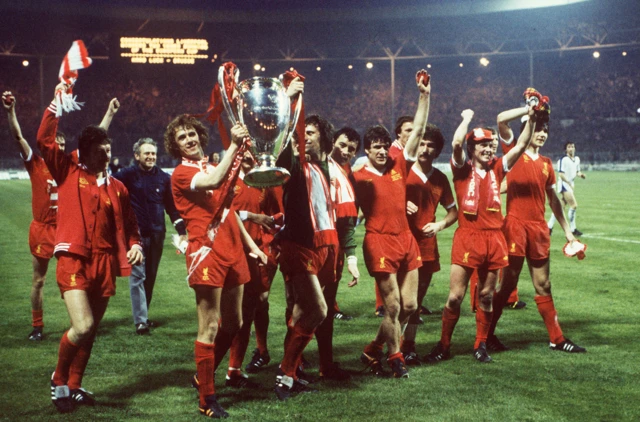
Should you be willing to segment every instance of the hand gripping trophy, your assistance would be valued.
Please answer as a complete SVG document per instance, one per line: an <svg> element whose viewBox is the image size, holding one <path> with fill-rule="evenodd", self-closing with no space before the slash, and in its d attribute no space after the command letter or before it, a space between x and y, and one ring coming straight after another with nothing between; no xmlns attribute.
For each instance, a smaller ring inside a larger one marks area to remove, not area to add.
<svg viewBox="0 0 640 422"><path fill-rule="evenodd" d="M280 75L280 79L265 77L255 77L238 82L239 76L239 70L231 63L226 63L219 68L218 78L223 104L230 120L233 125L239 122L245 125L251 138L249 146L252 153L256 159L257 166L246 174L244 180L247 185L255 187L266 187L283 185L291 176L286 169L275 166L276 159L282 150L287 146L297 122L302 108L302 95L298 94L294 104L295 110L291 111L292 107L283 82L284 76Z"/></svg>

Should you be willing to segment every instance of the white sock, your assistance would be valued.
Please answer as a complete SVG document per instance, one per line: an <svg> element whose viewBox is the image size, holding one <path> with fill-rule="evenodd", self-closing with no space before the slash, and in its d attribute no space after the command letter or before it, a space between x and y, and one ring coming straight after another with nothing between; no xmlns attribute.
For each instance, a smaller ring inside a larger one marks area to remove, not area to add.
<svg viewBox="0 0 640 422"><path fill-rule="evenodd" d="M570 228L572 232L576 230L576 225L575 221L576 217L576 208L570 208L568 212L568 218L570 226Z"/></svg>
<svg viewBox="0 0 640 422"><path fill-rule="evenodd" d="M552 230L555 224L556 220L555 216L556 215L552 214L550 220L548 222L548 226L549 230Z"/></svg>

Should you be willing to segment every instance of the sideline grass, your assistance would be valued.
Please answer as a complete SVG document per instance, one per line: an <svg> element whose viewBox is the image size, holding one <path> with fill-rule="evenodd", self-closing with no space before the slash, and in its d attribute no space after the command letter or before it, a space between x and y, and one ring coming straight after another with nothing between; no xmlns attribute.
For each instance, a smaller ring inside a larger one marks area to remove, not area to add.
<svg viewBox="0 0 640 422"><path fill-rule="evenodd" d="M284 299L281 276L274 281L271 300L270 349L273 363L253 379L265 386L263 391L245 393L223 387L224 370L217 375L218 394L233 420L278 421L350 420L355 421L419 420L440 421L627 421L640 420L640 377L637 303L640 293L636 264L640 249L640 204L640 173L591 172L586 181L578 180L578 225L589 247L585 261L564 258L560 250L564 242L558 227L553 237L551 279L560 322L567 336L589 350L584 356L549 351L546 331L533 301L533 290L525 269L520 285L521 299L529 304L524 311L506 311L497 332L513 351L493 355L495 363L481 366L471 356L476 323L466 301L453 341L453 360L436 365L411 369L409 380L378 380L360 372L358 357L364 345L372 339L380 320L373 315L373 286L368 275L353 290L342 284L338 298L342 310L357 317L352 322L336 321L335 338L336 360L356 374L350 383L317 385L321 393L301 396L284 403L278 402L271 391L275 368L282 355ZM26 238L31 217L29 181L0 181L0 279L2 290L0 313L0 369L3 381L0 387L0 420L15 421L70 420L83 421L204 420L197 412L197 397L188 380L194 371L193 349L196 327L194 296L186 284L184 263L167 242L149 315L161 325L143 338L134 334L126 277L118 279L118 291L105 315L85 378L84 387L95 393L99 404L94 408L80 408L70 415L59 415L49 401L49 378L56 362L59 339L68 326L68 317L55 282L55 260L51 263L45 290L45 340L38 345L25 340L30 328L29 292L32 266ZM439 338L440 326L439 313L447 296L449 253L453 228L442 233L439 239L443 271L437 274L426 301L435 314L425 318L417 339L419 355L426 354ZM305 355L313 362L317 362L315 345L312 341Z"/></svg>

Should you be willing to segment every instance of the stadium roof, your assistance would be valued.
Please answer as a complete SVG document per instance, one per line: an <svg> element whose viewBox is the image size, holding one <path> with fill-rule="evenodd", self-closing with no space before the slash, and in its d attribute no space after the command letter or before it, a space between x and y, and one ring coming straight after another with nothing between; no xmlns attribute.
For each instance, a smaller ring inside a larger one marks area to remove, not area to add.
<svg viewBox="0 0 640 422"><path fill-rule="evenodd" d="M483 54L506 54L620 46L631 48L640 46L640 2L632 0L538 0L534 2L515 0L394 0L370 0L365 2L354 0L295 1L289 0L219 0L215 1L177 0L44 1L24 0L19 2L1 0L0 5L0 55L58 55L66 50L72 39L83 38L93 55L108 57L121 36L203 38L209 39L210 51L220 58L234 60L319 60L417 58ZM534 9L521 9L522 4L541 6Z"/></svg>

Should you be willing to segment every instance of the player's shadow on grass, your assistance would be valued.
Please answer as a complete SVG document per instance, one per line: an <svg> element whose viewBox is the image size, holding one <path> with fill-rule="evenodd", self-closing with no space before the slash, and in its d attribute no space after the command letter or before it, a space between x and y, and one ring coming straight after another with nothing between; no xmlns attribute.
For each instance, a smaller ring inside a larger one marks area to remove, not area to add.
<svg viewBox="0 0 640 422"><path fill-rule="evenodd" d="M123 409L129 407L129 400L136 396L157 391L169 387L184 387L186 392L190 389L189 393L195 394L195 390L189 385L189 380L193 375L193 371L178 369L168 372L155 372L148 373L134 381L115 387L113 390L104 392L98 400L98 406Z"/></svg>

